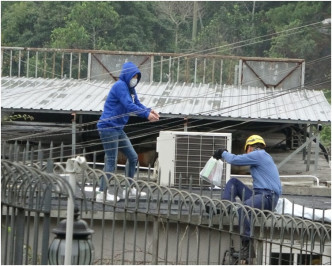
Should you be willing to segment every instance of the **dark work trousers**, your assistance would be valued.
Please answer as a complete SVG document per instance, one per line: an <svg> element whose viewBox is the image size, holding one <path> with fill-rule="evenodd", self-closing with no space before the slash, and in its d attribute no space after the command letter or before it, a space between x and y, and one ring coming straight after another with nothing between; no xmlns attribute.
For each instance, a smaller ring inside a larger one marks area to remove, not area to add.
<svg viewBox="0 0 332 266"><path fill-rule="evenodd" d="M256 208L263 210L274 210L277 204L279 197L274 191L266 189L256 189L252 190L245 185L239 180L235 178L231 178L227 183L223 194L222 199L227 200L234 202L236 197L239 197L244 205ZM242 213L241 208L238 210L239 214L239 225L243 224L244 228L244 233L241 237L242 241L249 240L250 236L250 212L248 218L245 214L243 222L242 221Z"/></svg>

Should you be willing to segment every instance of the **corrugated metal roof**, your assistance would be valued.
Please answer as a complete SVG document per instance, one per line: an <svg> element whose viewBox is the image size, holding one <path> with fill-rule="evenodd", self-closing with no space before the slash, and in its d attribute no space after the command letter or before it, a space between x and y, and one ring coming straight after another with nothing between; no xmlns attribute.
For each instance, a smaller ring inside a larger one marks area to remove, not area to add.
<svg viewBox="0 0 332 266"><path fill-rule="evenodd" d="M221 118L241 120L255 119L260 120L296 122L330 122L331 116L331 108L322 91L306 90L291 90L250 87L225 86L205 84L149 83L141 82L137 87L137 92L142 103L148 107L152 107L162 114L175 116L184 115L192 117L196 116L214 118ZM1 77L1 89L2 93L1 102L2 110L24 111L29 112L35 111L46 112L69 112L76 111L82 113L99 114L103 109L104 102L113 83L110 82L64 79L20 78Z"/></svg>

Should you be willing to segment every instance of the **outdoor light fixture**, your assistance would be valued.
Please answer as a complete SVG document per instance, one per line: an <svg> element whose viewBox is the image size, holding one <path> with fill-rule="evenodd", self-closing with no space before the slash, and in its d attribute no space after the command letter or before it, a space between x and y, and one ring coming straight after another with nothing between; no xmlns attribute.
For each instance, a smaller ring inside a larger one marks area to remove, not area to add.
<svg viewBox="0 0 332 266"><path fill-rule="evenodd" d="M72 246L71 265L89 265L93 263L94 259L94 248L90 236L94 231L89 228L87 224L84 220L78 219L79 213L78 208L75 208L74 220L73 229L73 239ZM57 235L54 239L49 248L48 255L48 261L50 265L64 265L65 257L66 243L65 239L66 235L66 225L67 219L60 221L57 227L52 231Z"/></svg>

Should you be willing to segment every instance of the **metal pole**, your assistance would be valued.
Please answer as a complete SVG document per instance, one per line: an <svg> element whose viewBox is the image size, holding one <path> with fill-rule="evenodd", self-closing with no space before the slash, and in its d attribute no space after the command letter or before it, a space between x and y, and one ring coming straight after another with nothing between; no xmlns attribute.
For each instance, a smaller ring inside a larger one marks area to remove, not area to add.
<svg viewBox="0 0 332 266"><path fill-rule="evenodd" d="M27 69L26 72L27 70L26 76L28 79L29 75L29 50L27 53L27 60L25 61L27 61L26 65Z"/></svg>
<svg viewBox="0 0 332 266"><path fill-rule="evenodd" d="M188 117L185 117L184 120L184 131L187 132L188 130Z"/></svg>
<svg viewBox="0 0 332 266"><path fill-rule="evenodd" d="M70 70L69 75L70 80L72 77L72 65L73 57L73 53L70 53L70 67L69 72Z"/></svg>
<svg viewBox="0 0 332 266"><path fill-rule="evenodd" d="M91 80L91 59L92 61L91 57L91 53L89 53L88 56L88 63L87 72L88 70L87 76L87 80Z"/></svg>
<svg viewBox="0 0 332 266"><path fill-rule="evenodd" d="M237 84L238 80L238 72L239 66L237 65L235 65L234 72L235 72L234 75L234 85L238 85L238 82Z"/></svg>
<svg viewBox="0 0 332 266"><path fill-rule="evenodd" d="M160 82L162 82L162 76L163 72L162 74L163 68L163 56L161 56L160 63Z"/></svg>
<svg viewBox="0 0 332 266"><path fill-rule="evenodd" d="M21 75L21 51L19 51L19 56L18 71L18 77L22 76Z"/></svg>
<svg viewBox="0 0 332 266"><path fill-rule="evenodd" d="M71 265L72 263L71 259L72 255L73 230L74 216L74 202L76 186L76 174L81 172L83 170L87 169L88 166L84 157L78 157L74 159L68 159L66 165L66 173L68 173L68 180L74 194L69 193L69 196L67 204L67 209L66 232L66 239L65 246L66 246L64 262L65 265Z"/></svg>
<svg viewBox="0 0 332 266"><path fill-rule="evenodd" d="M3 65L3 60L4 52L5 51L1 50L1 75L2 77Z"/></svg>
<svg viewBox="0 0 332 266"><path fill-rule="evenodd" d="M80 75L81 61L81 53L79 53L78 56L78 74L77 79L80 79Z"/></svg>
<svg viewBox="0 0 332 266"><path fill-rule="evenodd" d="M196 84L197 68L197 58L195 58L195 64L194 77L194 84Z"/></svg>
<svg viewBox="0 0 332 266"><path fill-rule="evenodd" d="M320 128L319 130L320 125L317 125L316 141L315 152L315 164L314 168L315 172L316 172L318 168L319 152L320 136Z"/></svg>
<svg viewBox="0 0 332 266"><path fill-rule="evenodd" d="M12 64L13 56L13 52L11 49L10 54L10 67L9 76L12 77Z"/></svg>
<svg viewBox="0 0 332 266"><path fill-rule="evenodd" d="M220 85L222 85L222 81L223 69L223 60L221 60L220 65Z"/></svg>
<svg viewBox="0 0 332 266"><path fill-rule="evenodd" d="M65 247L66 245L64 264L66 265L70 265L72 264L71 260L72 254L73 231L74 211L74 201L73 197L71 200L69 197L67 204L67 211L66 232L66 236ZM76 185L75 174L73 173L69 173L68 180L70 185L73 190L74 194L75 193Z"/></svg>
<svg viewBox="0 0 332 266"><path fill-rule="evenodd" d="M242 75L243 61L241 58L239 61L238 76L238 82L237 84L241 86L242 84Z"/></svg>
<svg viewBox="0 0 332 266"><path fill-rule="evenodd" d="M75 157L76 151L76 113L74 113L76 112L72 113L73 118L72 121L72 156Z"/></svg>
<svg viewBox="0 0 332 266"><path fill-rule="evenodd" d="M61 80L64 76L64 53L63 51L61 58Z"/></svg>
<svg viewBox="0 0 332 266"><path fill-rule="evenodd" d="M45 202L44 208L45 210L44 215L43 226L42 241L41 264L46 265L48 262L48 252L49 238L50 224L51 204L52 198L51 185L49 185L45 192L45 199L44 204ZM47 173L53 173L53 169L54 165L52 160L51 157L47 160Z"/></svg>
<svg viewBox="0 0 332 266"><path fill-rule="evenodd" d="M171 82L172 80L172 57L169 57L169 71L168 75L169 73L168 80L167 82Z"/></svg>
<svg viewBox="0 0 332 266"><path fill-rule="evenodd" d="M38 52L37 50L35 57L36 55L35 66L35 78L39 77L38 76Z"/></svg>
<svg viewBox="0 0 332 266"><path fill-rule="evenodd" d="M152 264L157 265L158 263L158 259L159 239L159 226L158 217L156 216L154 216L153 221L153 242L152 259Z"/></svg>
<svg viewBox="0 0 332 266"><path fill-rule="evenodd" d="M150 71L150 83L154 82L153 81L154 69L154 56L151 56L151 59L150 64L151 62Z"/></svg>
<svg viewBox="0 0 332 266"><path fill-rule="evenodd" d="M312 144L311 140L308 144L307 149L307 158L306 171L309 171L310 170L311 158L311 152ZM313 134L313 125L310 125L309 130L309 136L311 137Z"/></svg>
<svg viewBox="0 0 332 266"><path fill-rule="evenodd" d="M302 72L301 79L301 89L305 88L304 87L305 77L305 62L302 62L301 67L302 65L301 74Z"/></svg>
<svg viewBox="0 0 332 266"><path fill-rule="evenodd" d="M24 238L24 234L25 228L24 224L25 220L25 212L23 208L17 208L17 214L15 238L16 239L15 244L14 264L17 265L22 265L23 259L23 254Z"/></svg>
<svg viewBox="0 0 332 266"><path fill-rule="evenodd" d="M178 60L177 71L177 83L179 81L179 77L180 67L180 59L178 56Z"/></svg>

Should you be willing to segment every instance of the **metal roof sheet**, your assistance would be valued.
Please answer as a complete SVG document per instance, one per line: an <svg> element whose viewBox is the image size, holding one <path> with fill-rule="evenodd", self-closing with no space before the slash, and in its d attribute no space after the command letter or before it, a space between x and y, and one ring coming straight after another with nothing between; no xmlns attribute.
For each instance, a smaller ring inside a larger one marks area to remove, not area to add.
<svg viewBox="0 0 332 266"><path fill-rule="evenodd" d="M240 87L224 85L177 83L155 83L140 82L137 87L137 92L142 103L157 110L162 114L178 116L180 115L206 117L218 119L233 119L240 120L257 119L257 121L265 121L310 122L330 122L331 116L331 107L322 91L300 89L296 90L272 89L253 87ZM56 79L1 77L1 106L3 110L34 112L69 112L92 113L99 114L103 109L104 102L111 87L114 82L110 82L67 79Z"/></svg>

